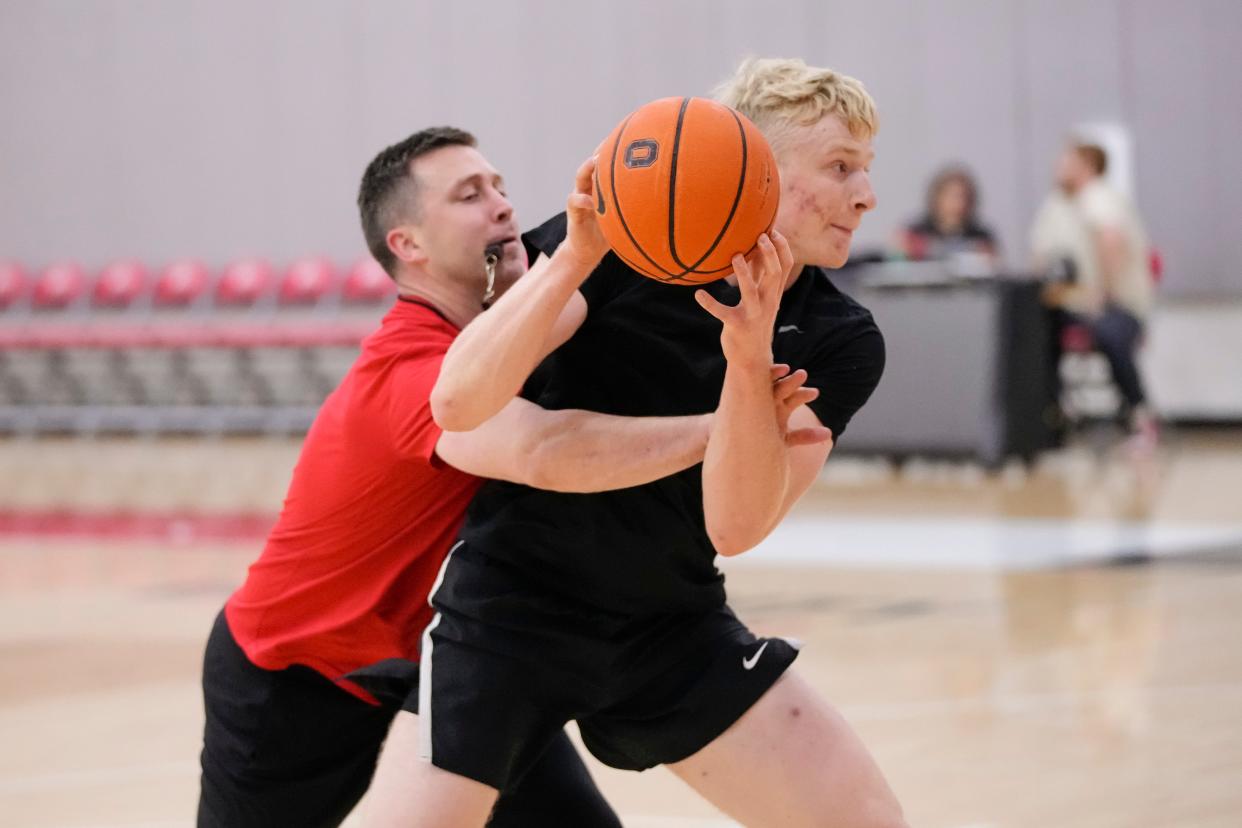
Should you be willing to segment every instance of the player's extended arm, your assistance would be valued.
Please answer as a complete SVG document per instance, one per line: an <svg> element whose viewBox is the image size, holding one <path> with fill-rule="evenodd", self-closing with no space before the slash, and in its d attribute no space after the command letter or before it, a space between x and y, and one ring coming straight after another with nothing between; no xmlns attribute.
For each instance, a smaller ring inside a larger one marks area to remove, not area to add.
<svg viewBox="0 0 1242 828"><path fill-rule="evenodd" d="M608 249L594 218L593 185L594 159L589 159L578 169L574 190L567 202L567 237L550 258L540 260L487 311L468 324L449 349L431 396L431 411L438 425L447 431L470 431L486 421L514 399L534 368L582 324L587 306L578 289Z"/></svg>
<svg viewBox="0 0 1242 828"><path fill-rule="evenodd" d="M723 322L722 341L727 365L721 400L705 454L703 476L704 511L708 534L719 555L731 556L746 551L765 538L810 484L830 449L830 435L804 407L795 411L789 425L816 430L819 442L795 448L787 446L779 407L774 407L769 370L771 362L771 333L786 277L792 265L792 255L783 238L776 236L775 244L764 236L760 238L758 258L754 266L737 256L733 262L742 300L733 308L723 306L703 291L696 295L701 305Z"/></svg>
<svg viewBox="0 0 1242 828"><path fill-rule="evenodd" d="M1099 263L1103 290L1108 296L1115 297L1120 277L1126 264L1128 254L1125 235L1120 229L1110 225L1103 225L1092 230Z"/></svg>
<svg viewBox="0 0 1242 828"><path fill-rule="evenodd" d="M609 415L575 409L546 410L526 400L515 397L497 415L470 432L443 432L435 452L448 464L478 476L511 481L546 490L579 493L606 491L645 484L702 462L713 414L673 417L630 417Z"/></svg>
<svg viewBox="0 0 1242 828"><path fill-rule="evenodd" d="M740 377L736 371L732 389L728 372L717 418L704 460L704 509L709 536L719 555L734 556L752 548L769 535L816 479L833 446L831 434L805 405L796 408L788 419L788 433L805 435L798 441L785 436L783 423L773 418L770 389Z"/></svg>
<svg viewBox="0 0 1242 828"><path fill-rule="evenodd" d="M511 481L547 490L578 493L605 491L645 484L702 462L714 414L673 417L632 417L608 415L576 409L548 410L517 397L495 416L471 432L443 432L435 451L448 464L477 476ZM803 370L787 375L788 366L773 367L771 394L779 411L788 412L815 397L815 391L801 387L807 376ZM793 446L814 440L817 436L805 429L792 429L786 439Z"/></svg>

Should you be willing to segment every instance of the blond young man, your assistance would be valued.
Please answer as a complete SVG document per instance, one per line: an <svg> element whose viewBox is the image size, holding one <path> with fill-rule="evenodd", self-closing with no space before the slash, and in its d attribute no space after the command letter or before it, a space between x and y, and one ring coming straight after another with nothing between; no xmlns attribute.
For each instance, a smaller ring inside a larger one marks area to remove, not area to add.
<svg viewBox="0 0 1242 828"><path fill-rule="evenodd" d="M716 411L703 465L624 491L574 496L491 482L480 491L432 599L438 614L423 643L420 719L398 714L372 789L369 826L482 826L498 794L523 775L567 720L576 720L588 749L611 766L639 770L662 763L735 820L752 826L904 826L901 809L872 758L840 715L791 666L797 646L781 638L757 638L730 612L714 558L742 554L765 538L812 483L833 442L790 445L787 429L839 434L879 381L884 361L883 339L867 311L837 290L821 268L844 264L854 230L875 201L868 174L876 125L874 103L856 80L793 59L746 61L718 97L751 117L771 141L781 170L782 198L773 238L762 238L752 262L734 257L735 277L694 290L643 279L608 254L588 278L525 278L453 344L431 398L434 416L448 430L470 430L520 393L550 408L573 405L616 414L669 415ZM795 410L786 425L771 403L772 363L797 364L824 393ZM592 194L579 191L568 215L555 218L523 237L531 252L551 255L566 238L583 238Z"/></svg>

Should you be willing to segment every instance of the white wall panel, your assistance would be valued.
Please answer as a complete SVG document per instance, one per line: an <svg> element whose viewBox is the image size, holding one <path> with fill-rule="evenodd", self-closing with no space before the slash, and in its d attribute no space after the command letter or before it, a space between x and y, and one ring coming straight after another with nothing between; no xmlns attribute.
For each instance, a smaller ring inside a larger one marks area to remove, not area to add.
<svg viewBox="0 0 1242 828"><path fill-rule="evenodd" d="M985 218L998 232L1011 263L1025 260L1026 225L1049 184L1053 160L1068 129L1080 121L1120 119L1134 126L1140 205L1170 261L1169 293L1242 293L1236 262L1242 257L1242 158L1233 145L1242 128L1241 2L1205 0L1170 5L1158 0L877 0L868 3L804 0L760 4L743 0L635 0L631 2L347 0L98 0L0 4L0 256L37 265L68 256L92 266L128 254L154 261L194 254L214 263L255 253L279 260L319 251L346 260L363 250L352 201L363 166L378 149L427 124L456 123L478 133L484 150L507 176L521 216L529 224L561 206L576 164L626 111L655 96L706 93L747 54L799 56L861 77L879 101L883 123L874 174L881 207L866 221L858 243L877 245L920 209L928 177L946 161L964 160L980 175Z"/></svg>

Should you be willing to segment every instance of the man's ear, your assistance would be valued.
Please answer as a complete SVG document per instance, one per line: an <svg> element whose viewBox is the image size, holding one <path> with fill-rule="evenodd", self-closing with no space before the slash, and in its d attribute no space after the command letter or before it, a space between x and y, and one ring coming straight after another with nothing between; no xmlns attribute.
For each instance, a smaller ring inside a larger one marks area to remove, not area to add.
<svg viewBox="0 0 1242 828"><path fill-rule="evenodd" d="M390 230L386 235L386 243L389 249L398 260L410 264L419 264L426 261L427 256L420 243L419 234L416 228L410 225L400 225Z"/></svg>

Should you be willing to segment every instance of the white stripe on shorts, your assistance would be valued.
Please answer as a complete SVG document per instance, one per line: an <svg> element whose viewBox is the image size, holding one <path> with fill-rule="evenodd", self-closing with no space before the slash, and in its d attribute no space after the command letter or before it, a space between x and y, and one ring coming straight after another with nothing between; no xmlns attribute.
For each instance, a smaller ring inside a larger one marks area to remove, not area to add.
<svg viewBox="0 0 1242 828"><path fill-rule="evenodd" d="M432 676L432 632L441 620L441 615L437 612L423 633L419 656L420 666L419 693L419 758L430 763L432 759L432 732L431 725L432 713L431 698ZM465 542L460 540L449 550L428 595L429 605L442 584L451 555Z"/></svg>

